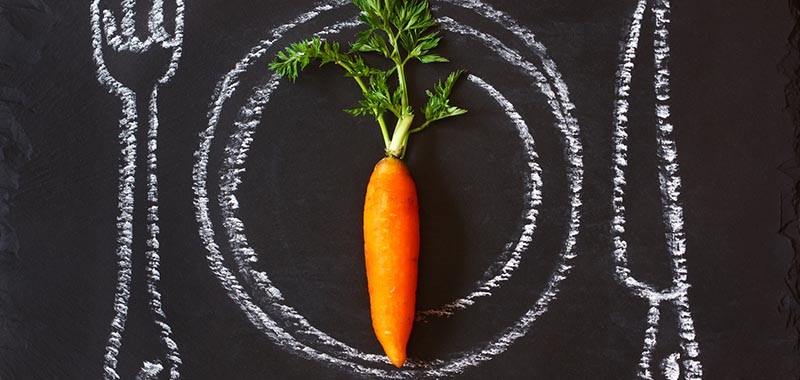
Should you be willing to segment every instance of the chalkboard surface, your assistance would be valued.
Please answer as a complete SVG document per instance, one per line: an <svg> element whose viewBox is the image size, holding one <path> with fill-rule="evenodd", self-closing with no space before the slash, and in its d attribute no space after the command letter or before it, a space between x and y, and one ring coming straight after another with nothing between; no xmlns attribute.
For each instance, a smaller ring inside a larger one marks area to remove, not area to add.
<svg viewBox="0 0 800 380"><path fill-rule="evenodd" d="M784 2L566 0L562 1L432 0L444 39L440 52L452 62L412 67L411 90L418 94L452 70L465 69L452 101L470 111L413 136L406 160L418 186L422 235L417 320L409 346L410 363L400 371L388 364L371 330L360 227L364 190L373 166L383 155L379 131L368 118L354 118L340 110L355 106L359 89L332 66L310 69L294 83L273 77L267 65L281 47L316 33L330 40L349 41L357 29L355 7L346 2L211 0L40 2L0 1L4 26L0 49L31 59L8 63L4 114L19 122L5 159L25 156L24 133L34 148L21 173L4 234L3 253L0 300L0 379L337 379L368 378L547 379L792 379L800 375L793 310L792 244L779 233L791 208L792 170L794 132L783 98L793 47L787 40L794 22ZM5 193L15 190L16 176L9 171Z"/></svg>

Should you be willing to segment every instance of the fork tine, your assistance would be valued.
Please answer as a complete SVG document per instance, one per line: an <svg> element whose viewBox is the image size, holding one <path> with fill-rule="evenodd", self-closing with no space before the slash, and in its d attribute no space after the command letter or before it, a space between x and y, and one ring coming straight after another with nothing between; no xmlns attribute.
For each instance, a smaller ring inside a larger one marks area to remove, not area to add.
<svg viewBox="0 0 800 380"><path fill-rule="evenodd" d="M135 25L135 16L136 0L124 0L121 2L123 15L121 23L122 30L122 34L130 39L135 37L136 26Z"/></svg>
<svg viewBox="0 0 800 380"><path fill-rule="evenodd" d="M165 41L170 37L164 27L164 19L163 0L154 0L149 13L148 28L150 35L153 38L158 42Z"/></svg>
<svg viewBox="0 0 800 380"><path fill-rule="evenodd" d="M143 42L136 34L136 25L135 18L136 0L123 0L121 4L123 7L122 34L127 37L128 42L126 48L128 51L137 53L147 51L150 45L153 41L153 36L148 36Z"/></svg>
<svg viewBox="0 0 800 380"><path fill-rule="evenodd" d="M123 43L123 37L119 33L117 22L115 17L111 11L107 9L103 9L102 12L103 16L102 18L105 35L106 43L112 47L115 50L119 51L120 47Z"/></svg>
<svg viewBox="0 0 800 380"><path fill-rule="evenodd" d="M170 46L175 46L179 47L182 43L183 39L184 21L184 11L185 9L184 0L176 0L176 9L175 26L175 30L172 41L170 41Z"/></svg>
<svg viewBox="0 0 800 380"><path fill-rule="evenodd" d="M170 33L165 29L164 24L165 18L163 5L165 0L154 0L150 13L150 18L148 24L149 29L155 43L160 43L162 47L169 48L179 47L182 43L184 24L184 12L185 6L183 0L175 0L175 18L174 31Z"/></svg>

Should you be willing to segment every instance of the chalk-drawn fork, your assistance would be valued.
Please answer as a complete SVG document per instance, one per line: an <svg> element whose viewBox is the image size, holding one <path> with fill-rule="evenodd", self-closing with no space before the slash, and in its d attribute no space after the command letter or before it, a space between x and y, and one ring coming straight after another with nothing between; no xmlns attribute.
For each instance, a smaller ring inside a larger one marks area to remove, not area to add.
<svg viewBox="0 0 800 380"><path fill-rule="evenodd" d="M652 8L655 20L654 37L655 91L655 110L657 122L657 147L663 222L666 227L667 247L672 259L673 284L670 288L658 291L653 286L634 278L628 265L627 243L624 238L625 220L624 190L626 182L628 132L627 128L631 80L640 36L642 18L647 8L647 0L639 0L633 15L627 39L624 45L617 74L615 111L614 116L614 187L612 232L614 243L615 274L618 281L634 294L648 301L649 305L643 349L640 358L638 376L642 379L653 380L651 365L657 344L660 322L660 308L672 306L677 314L679 351L671 353L661 361L662 375L667 380L677 380L682 377L687 380L698 380L702 378L702 367L698 358L699 350L689 303L686 258L686 240L684 232L683 208L679 200L681 189L681 181L677 159L677 149L673 134L674 127L670 122L669 90L670 84L668 30L670 11L669 0L653 0L655 4Z"/></svg>
<svg viewBox="0 0 800 380"><path fill-rule="evenodd" d="M132 274L133 219L138 120L136 92L112 76L105 62L104 50L139 54L155 49L171 50L170 61L165 71L153 85L148 102L149 114L149 127L147 133L147 220L146 263L147 295L153 320L159 331L163 358L144 362L136 378L140 380L156 379L166 366L171 380L178 379L181 361L176 343L172 338L172 332L161 304L161 295L158 288L160 278L158 191L157 168L158 92L160 87L167 84L175 74L182 52L184 17L184 0L175 0L176 12L173 33L168 33L164 26L163 0L153 0L148 17L147 39L141 40L136 30L135 19L136 0L121 0L122 18L120 24L109 9L101 9L100 0L93 0L90 6L90 17L92 32L93 57L97 67L98 80L113 94L119 98L122 104L119 139L122 149L122 160L119 171L117 233L118 280L114 300L114 316L104 358L104 380L120 379L116 369L128 312Z"/></svg>

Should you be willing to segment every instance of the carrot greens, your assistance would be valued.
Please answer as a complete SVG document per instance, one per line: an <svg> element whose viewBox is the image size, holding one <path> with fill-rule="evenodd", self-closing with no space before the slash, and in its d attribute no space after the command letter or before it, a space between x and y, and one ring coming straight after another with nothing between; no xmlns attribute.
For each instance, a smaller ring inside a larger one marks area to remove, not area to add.
<svg viewBox="0 0 800 380"><path fill-rule="evenodd" d="M352 0L360 11L359 18L367 27L356 34L356 38L346 50L336 42L331 42L315 37L291 44L279 53L269 67L280 75L294 81L311 62L317 62L321 65L332 63L344 69L347 76L353 78L361 90L363 97L355 108L344 110L353 116L370 116L375 118L381 130L387 156L400 158L404 156L409 136L424 129L432 122L465 113L466 110L450 104L450 95L455 83L462 72L457 70L425 92L428 100L420 111L425 120L413 126L415 115L410 103L406 70L406 65L413 61L424 63L449 62L446 58L432 52L439 44L442 38L437 31L430 30L438 24L431 14L428 1L382 0ZM361 56L365 53L379 54L390 61L389 68L385 69L371 66ZM397 121L391 132L387 125L387 115Z"/></svg>

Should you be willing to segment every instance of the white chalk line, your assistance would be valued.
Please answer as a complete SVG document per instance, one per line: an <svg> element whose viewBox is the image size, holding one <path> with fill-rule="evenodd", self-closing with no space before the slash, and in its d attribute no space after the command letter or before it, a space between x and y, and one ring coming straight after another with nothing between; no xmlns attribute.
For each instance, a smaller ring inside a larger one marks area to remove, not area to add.
<svg viewBox="0 0 800 380"><path fill-rule="evenodd" d="M625 226L624 190L627 164L627 129L630 89L633 69L640 37L641 23L647 7L647 0L639 0L633 14L627 40L622 51L617 76L613 142L615 146L613 165L614 173L614 187L612 231L614 243L615 274L618 280L634 294L649 301L648 323L641 356L638 376L643 379L652 380L651 362L657 341L659 307L666 301L672 303L678 314L680 345L681 353L672 353L662 361L663 375L670 380L680 379L681 369L677 364L680 359L684 376L688 380L702 379L702 366L698 359L699 353L693 321L689 310L687 272L685 254L686 246L682 205L679 201L681 179L678 173L677 148L672 134L675 127L669 122L669 70L667 64L669 57L668 30L670 5L668 0L655 0L656 4L653 8L655 27L653 32L655 73L654 77L655 107L657 122L657 139L659 163L659 178L664 223L667 227L666 238L669 252L672 259L673 286L659 292L651 285L634 278L628 266L627 243L624 238Z"/></svg>
<svg viewBox="0 0 800 380"><path fill-rule="evenodd" d="M218 247L213 240L214 234L212 225L208 215L208 199L205 187L208 153L216 124L220 115L223 102L229 97L238 85L238 75L246 69L252 59L260 57L274 40L264 40L261 45L252 49L248 56L220 81L217 87L212 109L209 114L209 128L201 134L201 146L196 155L198 160L194 170L197 216L201 227L200 233L209 251L209 258L212 269L234 300L237 300L254 323L266 316L251 301L249 296L244 292L236 279L222 263L223 259ZM573 208L571 230L563 251L560 264L542 297L525 317L521 319L517 325L511 328L496 342L475 353L475 357L468 366L474 365L504 351L507 346L519 337L525 334L535 318L546 310L546 305L555 296L557 283L564 279L570 267L565 263L575 255L572 249L577 231L579 216L577 209L580 205L580 187L582 178L580 144L577 138L577 125L571 117L565 118L570 124L564 126L568 148L566 155L572 164L579 163L570 167L570 178L579 180L572 182L571 204ZM451 365L435 372L431 370L422 373L437 376L461 372L461 367ZM309 350L301 350L300 353L324 360L330 356L305 347ZM313 18L329 4L324 4L313 11L300 16L298 20ZM286 332L279 328L265 331L271 337L282 338ZM349 367L366 374L376 374L374 369L344 364ZM277 327L273 321L267 317L267 327ZM567 98L567 92L558 89L558 96ZM285 31L291 23L277 28L277 32ZM296 340L286 343L291 347L296 347ZM563 106L568 112L575 106ZM565 90L566 85L561 82L558 86ZM391 372L399 376L403 373L412 373L408 372ZM342 364L338 359L333 363Z"/></svg>
<svg viewBox="0 0 800 380"><path fill-rule="evenodd" d="M674 137L674 126L669 122L670 112L669 104L670 94L668 61L670 54L670 48L668 42L669 33L667 27L670 22L670 0L657 0L654 9L656 25L654 34L655 42L654 57L656 72L655 80L656 104L658 123L658 142L661 148L662 170L660 174L664 220L669 227L666 237L672 257L675 287L683 289L680 295L672 301L678 313L682 353L682 362L687 380L698 380L702 378L702 365L698 359L699 351L694 324L689 305L687 269L685 256L686 250L686 239L684 229L683 205L679 202L681 182L677 157L677 147Z"/></svg>
<svg viewBox="0 0 800 380"><path fill-rule="evenodd" d="M543 185L541 177L541 168L537 162L538 156L535 150L534 141L529 129L523 118L516 110L512 103L493 87L477 76L469 75L466 79L482 88L501 106L506 114L514 123L524 147L528 172L524 182L526 207L522 215L525 222L522 228L522 233L516 242L508 243L505 249L492 264L483 277L476 285L477 289L465 296L435 309L424 310L417 313L417 321L423 321L432 316L442 317L451 316L458 310L462 310L474 304L479 297L492 296L491 289L500 287L501 283L510 279L514 271L519 265L522 259L522 254L527 251L532 241L538 214L538 208L542 202L541 189ZM454 22L439 20L443 29L453 31L459 25ZM530 73L539 73L535 70Z"/></svg>
<svg viewBox="0 0 800 380"><path fill-rule="evenodd" d="M121 130L120 139L123 145L123 162L120 170L118 204L119 214L117 218L118 230L118 282L116 288L114 304L115 314L111 324L111 332L104 357L104 379L120 379L116 371L118 354L121 347L127 314L132 272L133 217L136 156L136 134L138 121L135 92L123 85L110 74L105 63L103 53L103 31L105 31L107 45L116 51L127 51L137 53L147 51L153 44L172 49L172 55L166 72L153 87L149 102L149 116L147 168L147 222L146 278L150 310L153 315L153 320L160 332L160 339L166 351L166 360L169 364L170 380L180 379L179 367L181 362L177 344L172 338L172 332L162 307L161 295L158 290L160 261L158 236L159 232L158 221L157 146L158 116L157 104L158 88L169 81L174 75L181 55L184 21L184 0L176 0L176 22L174 35L170 36L163 28L163 0L154 0L149 14L148 27L150 34L146 41L140 41L135 35L135 0L123 0L122 30L120 35L113 13L106 9L102 10L104 29L101 29L99 0L94 0L89 7L92 31L93 57L97 66L98 80L122 101L124 118L120 122ZM164 368L157 359L154 363L145 361L137 378L153 378Z"/></svg>
<svg viewBox="0 0 800 380"><path fill-rule="evenodd" d="M145 361L141 369L137 375L135 380L158 380L158 376L164 368L158 360L153 363Z"/></svg>

